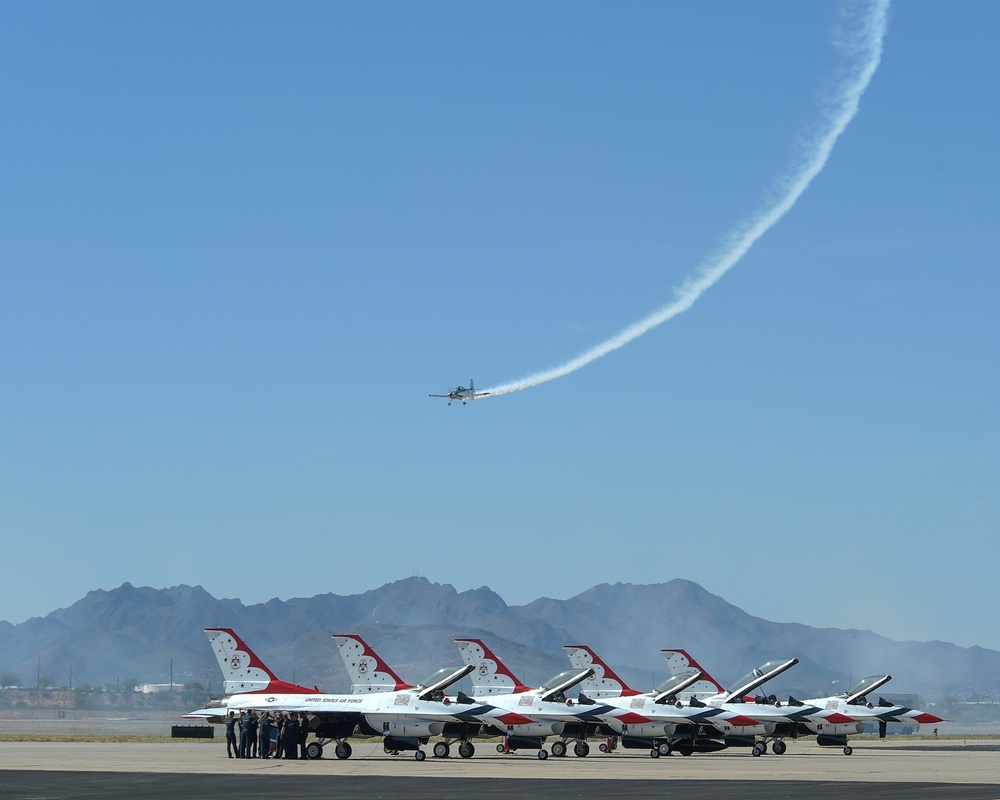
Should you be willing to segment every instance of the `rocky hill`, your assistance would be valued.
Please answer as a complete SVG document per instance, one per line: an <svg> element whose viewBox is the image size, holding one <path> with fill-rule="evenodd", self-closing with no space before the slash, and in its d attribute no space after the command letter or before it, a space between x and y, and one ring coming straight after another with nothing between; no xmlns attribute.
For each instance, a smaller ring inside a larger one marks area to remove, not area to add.
<svg viewBox="0 0 1000 800"><path fill-rule="evenodd" d="M654 585L601 584L567 600L541 598L525 606L509 606L488 587L463 592L419 578L410 578L355 595L328 594L246 606L236 599L217 599L196 585L156 589L125 584L111 591L97 590L65 609L15 625L0 621L0 672L18 676L24 685L33 685L39 672L65 686L71 669L74 685L104 685L124 678L152 684L169 680L172 665L174 682L196 681L218 687L222 678L202 628L220 625L236 629L279 676L332 691L347 691L349 682L330 638L333 633L360 633L406 681L415 682L442 665L459 661L452 639L473 636L484 639L524 682L534 685L568 666L561 645L588 643L636 688L648 689L665 677L661 647L684 647L724 684L769 658L796 656L803 662L772 685L777 694L813 695L845 685L850 679L886 670L894 675L892 690L934 696L980 692L1000 693L1000 652L943 643L896 642L868 631L812 628L801 624L776 623L751 616L692 582L679 579Z"/></svg>

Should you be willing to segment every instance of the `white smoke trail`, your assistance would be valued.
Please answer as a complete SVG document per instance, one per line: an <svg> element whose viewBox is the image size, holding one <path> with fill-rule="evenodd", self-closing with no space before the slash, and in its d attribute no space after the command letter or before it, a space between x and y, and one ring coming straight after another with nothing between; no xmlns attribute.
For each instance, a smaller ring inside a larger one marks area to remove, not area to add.
<svg viewBox="0 0 1000 800"><path fill-rule="evenodd" d="M839 49L855 61L848 68L846 76L833 90L823 105L825 125L803 148L798 164L779 185L778 196L774 202L739 225L727 236L719 252L705 260L690 277L675 289L673 301L612 337L560 366L488 389L491 396L498 396L536 386L567 375L620 348L691 307L700 296L720 279L743 257L750 247L786 214L825 165L838 139L857 113L860 101L880 63L888 21L889 0L870 0L866 13L855 16L844 12L844 35L837 43Z"/></svg>

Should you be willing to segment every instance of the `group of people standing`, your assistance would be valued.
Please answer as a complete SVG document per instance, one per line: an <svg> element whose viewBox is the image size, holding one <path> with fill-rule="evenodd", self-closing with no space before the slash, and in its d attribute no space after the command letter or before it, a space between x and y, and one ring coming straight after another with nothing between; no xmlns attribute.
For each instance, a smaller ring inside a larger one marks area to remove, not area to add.
<svg viewBox="0 0 1000 800"><path fill-rule="evenodd" d="M309 727L308 717L304 714L278 712L273 716L266 710L259 713L253 710L246 710L238 718L234 711L229 711L225 720L227 752L228 758L279 758L288 759L307 758L306 749Z"/></svg>

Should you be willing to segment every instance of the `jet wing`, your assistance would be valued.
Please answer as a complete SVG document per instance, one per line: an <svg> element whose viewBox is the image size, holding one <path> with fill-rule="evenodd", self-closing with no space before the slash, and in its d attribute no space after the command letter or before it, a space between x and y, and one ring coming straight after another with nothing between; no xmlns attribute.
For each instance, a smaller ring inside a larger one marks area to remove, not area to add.
<svg viewBox="0 0 1000 800"><path fill-rule="evenodd" d="M797 658L770 661L756 668L726 691L727 695L723 702L729 703L734 702L742 702L746 696L762 685L788 669L799 663Z"/></svg>
<svg viewBox="0 0 1000 800"><path fill-rule="evenodd" d="M221 708L202 708L182 715L181 719L199 719L211 722L223 722L227 713L227 709Z"/></svg>
<svg viewBox="0 0 1000 800"><path fill-rule="evenodd" d="M416 689L420 700L431 700L435 693L442 691L467 675L476 668L471 664L466 664L459 667L448 667L440 669L427 678Z"/></svg>

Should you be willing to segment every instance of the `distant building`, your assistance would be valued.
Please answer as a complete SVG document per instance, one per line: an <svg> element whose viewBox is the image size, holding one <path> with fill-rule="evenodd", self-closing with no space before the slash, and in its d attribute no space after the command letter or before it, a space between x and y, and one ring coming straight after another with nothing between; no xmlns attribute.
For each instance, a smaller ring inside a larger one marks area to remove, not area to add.
<svg viewBox="0 0 1000 800"><path fill-rule="evenodd" d="M164 683L166 684L141 684L136 686L135 691L144 694L151 694L168 691L173 691L182 687L178 684Z"/></svg>
<svg viewBox="0 0 1000 800"><path fill-rule="evenodd" d="M883 693L879 692L878 696L893 704L910 708L920 708L921 704L920 695L913 693Z"/></svg>

